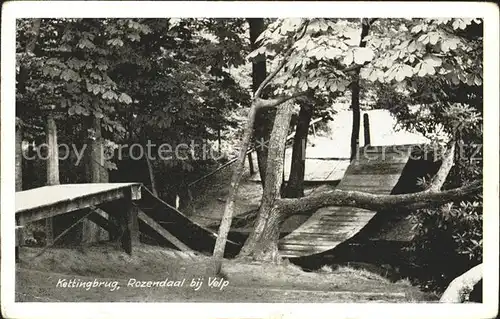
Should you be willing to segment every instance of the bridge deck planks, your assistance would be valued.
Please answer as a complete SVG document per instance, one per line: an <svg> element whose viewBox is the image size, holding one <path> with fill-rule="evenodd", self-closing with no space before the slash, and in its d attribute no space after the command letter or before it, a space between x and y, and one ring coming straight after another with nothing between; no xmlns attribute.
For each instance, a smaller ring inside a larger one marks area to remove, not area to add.
<svg viewBox="0 0 500 319"><path fill-rule="evenodd" d="M118 190L135 188L132 195L139 193L136 199L140 198L139 183L89 183L87 184L66 184L47 186L37 188L24 191L16 192L15 197L15 206L16 214L23 212L42 208L93 196L109 193Z"/></svg>
<svg viewBox="0 0 500 319"><path fill-rule="evenodd" d="M376 212L350 207L325 207L320 209L298 228L280 240L279 246L281 255L285 257L300 257L323 252L331 249L355 235L372 219ZM377 154L372 148L368 156L363 156L363 149L360 149L361 156L353 161L347 170L337 189L348 191L362 191L377 194L390 194L392 190L398 181L409 158L411 149L415 145L397 145L396 149L389 147L383 148L379 146Z"/></svg>

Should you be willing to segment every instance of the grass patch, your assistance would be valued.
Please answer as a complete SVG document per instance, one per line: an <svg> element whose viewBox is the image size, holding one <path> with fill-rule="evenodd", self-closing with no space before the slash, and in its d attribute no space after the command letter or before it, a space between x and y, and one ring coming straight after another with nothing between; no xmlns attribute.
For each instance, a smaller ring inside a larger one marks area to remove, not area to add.
<svg viewBox="0 0 500 319"><path fill-rule="evenodd" d="M244 262L236 260L225 260L223 266L224 279L230 282L226 289L221 290L208 287L208 278L214 276L215 264L210 257L202 255L196 256L154 246L138 245L131 257L115 246L102 244L83 248L58 248L48 249L42 256L34 257L42 249L22 247L21 252L21 262L17 265L16 296L18 301L42 301L41 299L61 301L129 301L158 302L164 301L247 302L394 302L427 301L433 299L411 286L408 281L393 283L386 278L366 270L349 267L334 268L326 267L320 272L305 272L300 267L286 262L280 265ZM205 284L201 289L196 291L188 286L176 289L146 289L130 288L125 285L130 278L141 280L162 280L167 277L173 280L186 279L187 283L196 278L203 278ZM100 279L118 280L123 289L112 292L104 289L82 289L69 291L54 287L60 278L88 280Z"/></svg>

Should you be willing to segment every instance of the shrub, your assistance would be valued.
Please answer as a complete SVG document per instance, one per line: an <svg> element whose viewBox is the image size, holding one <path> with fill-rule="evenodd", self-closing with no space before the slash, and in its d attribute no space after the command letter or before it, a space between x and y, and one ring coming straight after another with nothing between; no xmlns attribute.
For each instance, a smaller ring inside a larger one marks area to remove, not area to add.
<svg viewBox="0 0 500 319"><path fill-rule="evenodd" d="M417 271L414 275L415 279L425 288L438 291L443 291L451 280L476 265L482 262L482 201L477 198L461 201L457 203L449 203L438 209L426 209L415 212L412 216L415 222L416 236L410 248L412 259L412 263L418 265Z"/></svg>

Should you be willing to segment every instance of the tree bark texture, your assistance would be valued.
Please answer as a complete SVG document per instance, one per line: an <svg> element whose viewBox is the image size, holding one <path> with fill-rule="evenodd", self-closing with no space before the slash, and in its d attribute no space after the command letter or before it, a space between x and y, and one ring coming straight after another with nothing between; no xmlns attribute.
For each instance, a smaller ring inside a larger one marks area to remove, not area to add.
<svg viewBox="0 0 500 319"><path fill-rule="evenodd" d="M292 103L284 103L278 109L269 144L269 154L266 179L266 186L257 218L256 225L253 231L247 240L239 255L241 257L249 256L255 259L273 261L275 262L279 260L278 249L279 230L282 220L282 215L280 209L276 203L281 197L280 193L283 180L283 160L282 155L285 149L285 144L292 113Z"/></svg>
<svg viewBox="0 0 500 319"><path fill-rule="evenodd" d="M46 142L48 146L47 163L46 161L47 169L47 185L57 185L60 183L59 178L59 156L58 152L57 131L57 126L53 115L49 110L46 121ZM54 218L46 218L46 245L53 245L54 233Z"/></svg>
<svg viewBox="0 0 500 319"><path fill-rule="evenodd" d="M288 61L288 59L293 52L294 48L290 46L285 53L282 60L277 68L264 79L254 94L248 117L247 123L245 127L239 155L235 166L230 189L228 196L226 200L226 205L219 229L219 233L216 242L213 255L216 266L216 273L220 272L227 238L231 225L234 209L234 203L243 172L245 158L253 132L255 122L256 114L259 108L272 108L280 106L287 101L304 94L300 92L290 95L267 100L260 98L263 91L283 68ZM295 39L296 41L303 37L307 30L308 23L306 22L299 27L299 36ZM282 171L280 171L280 185L281 187L282 179ZM285 132L288 130L289 120L288 121ZM271 140L276 137L271 134ZM286 132L283 142L284 145L286 137ZM266 198L265 191L262 198ZM269 160L268 165L273 165ZM281 164L282 163L281 156L279 156ZM266 185L268 179L266 175ZM280 190L278 186L278 196ZM283 154L283 150L279 154ZM277 174L271 174L274 176Z"/></svg>
<svg viewBox="0 0 500 319"><path fill-rule="evenodd" d="M276 113L276 109L259 109L256 114L255 125L254 139L259 142L263 142L269 141ZM266 77L266 58L264 54L257 57L257 61L252 63L252 87L254 94L257 90ZM263 18L247 18L249 24L251 48L253 51L259 47L256 41L258 37L266 28ZM268 152L268 147L256 147L257 158L259 173L261 177L261 182L264 187L265 184L265 180ZM266 96L265 91L262 97ZM263 145L262 143L258 143L257 145Z"/></svg>
<svg viewBox="0 0 500 319"><path fill-rule="evenodd" d="M423 191L409 194L391 195L380 195L357 191L332 190L314 194L298 199L279 199L279 205L282 206L282 211L288 214L293 214L297 212L312 211L328 206L345 206L361 208L376 211L392 211L397 207L405 207L411 209L415 209L427 207L437 206L474 193L480 192L482 188L482 181L477 181L468 185L449 190L435 192Z"/></svg>
<svg viewBox="0 0 500 319"><path fill-rule="evenodd" d="M88 182L93 183L108 183L108 174L107 169L104 167L105 163L103 156L104 148L101 130L101 120L95 117L92 117L91 127L94 132L94 136L88 139L88 150L89 148L88 157ZM87 244L109 239L109 237L106 231L105 231L96 224L86 218L82 223L82 243Z"/></svg>
<svg viewBox="0 0 500 319"><path fill-rule="evenodd" d="M292 198L304 197L304 185L305 165L305 161L307 142L309 127L312 118L314 106L308 101L300 103L302 104L298 115L298 120L293 144L291 165L289 179L285 191L285 197Z"/></svg>
<svg viewBox="0 0 500 319"><path fill-rule="evenodd" d="M57 131L57 127L53 116L50 112L47 117L46 130L46 142L48 146L47 163L47 185L57 185L60 183L59 178L59 156L58 152Z"/></svg>
<svg viewBox="0 0 500 319"><path fill-rule="evenodd" d="M242 176L246 156L246 152L249 146L253 130L257 108L256 103L252 103L249 113L239 154L238 159L234 168L234 172L232 178L229 193L226 199L226 205L219 229L218 235L214 249L213 255L216 260L217 265L216 270L217 274L220 271L221 261L224 255L225 245L230 228L234 211L234 203Z"/></svg>
<svg viewBox="0 0 500 319"><path fill-rule="evenodd" d="M158 193L156 185L154 169L150 159L149 156L148 152L144 152L146 153L144 155L148 171L151 186L151 190L153 194L157 197L158 197ZM142 137L142 143L145 149L146 147L147 149L147 145L148 139L147 141L147 136L144 134Z"/></svg>

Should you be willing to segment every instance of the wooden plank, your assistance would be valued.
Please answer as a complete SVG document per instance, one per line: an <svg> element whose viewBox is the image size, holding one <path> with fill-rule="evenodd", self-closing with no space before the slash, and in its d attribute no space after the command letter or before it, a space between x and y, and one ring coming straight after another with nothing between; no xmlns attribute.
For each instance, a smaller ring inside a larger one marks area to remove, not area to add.
<svg viewBox="0 0 500 319"><path fill-rule="evenodd" d="M326 225L332 223L345 223L362 222L364 223L372 219L375 214L354 214L350 215L346 215L338 216L327 215L321 216L320 220L315 220L316 223L322 223Z"/></svg>
<svg viewBox="0 0 500 319"><path fill-rule="evenodd" d="M413 150L417 150L417 148L422 147L423 143L422 145L418 144L403 144L399 145L369 145L363 146L359 148L359 152L361 153L366 151L375 153L374 149L375 150L377 150L376 153L383 153L387 154L394 153L399 154L403 153L405 154L412 151Z"/></svg>
<svg viewBox="0 0 500 319"><path fill-rule="evenodd" d="M138 191L140 185L136 183L86 183L82 184L65 184L41 187L15 193L15 205L16 213L42 207L51 206L62 202L71 201L82 197L95 195L119 189L127 189L134 186Z"/></svg>
<svg viewBox="0 0 500 319"><path fill-rule="evenodd" d="M368 222L357 222L355 223L343 223L333 224L335 223L327 224L319 224L314 227L309 227L303 230L297 231L297 234L312 233L325 234L329 234L331 235L339 232L343 232L347 229L356 229L364 227Z"/></svg>
<svg viewBox="0 0 500 319"><path fill-rule="evenodd" d="M364 228L376 213L368 210L354 208L333 206L320 209L298 228L280 240L279 245L280 253L284 256L298 257L322 252L333 248L351 237ZM366 150L371 150L375 148L360 148L360 157L353 161L346 171L344 177L336 189L344 190L365 191L376 194L389 194L397 183L409 157L408 146L399 146L395 147L380 147L368 154L368 157L372 156L375 160L368 158L362 153Z"/></svg>
<svg viewBox="0 0 500 319"><path fill-rule="evenodd" d="M311 245L315 246L319 244L329 245L333 242L342 242L349 238L354 230L349 231L336 234L328 233L320 233L316 236L315 234L307 233L300 233L300 235L290 238L282 242L284 244L301 244L307 246Z"/></svg>
<svg viewBox="0 0 500 319"><path fill-rule="evenodd" d="M337 241L339 242L332 241L330 242L325 242L322 244L316 243L309 245L305 245L302 241L302 243L298 242L294 243L283 243L279 245L279 248L285 251L323 251L331 249L332 245L334 247L339 244L343 242L344 241Z"/></svg>
<svg viewBox="0 0 500 319"><path fill-rule="evenodd" d="M116 232L117 228L118 228L116 224L110 219L108 214L106 212L99 208L94 208L92 214L88 216L88 219L95 223L96 224L110 233L115 232Z"/></svg>
<svg viewBox="0 0 500 319"><path fill-rule="evenodd" d="M404 167L407 160L406 161L399 163L390 162L386 162L382 163L378 162L371 164L367 164L353 165L345 172L345 177L352 175L396 175L400 174Z"/></svg>
<svg viewBox="0 0 500 319"><path fill-rule="evenodd" d="M344 239L337 241L315 241L311 240L310 244L306 244L302 241L295 241L283 243L278 246L279 250L291 252L292 251L310 251L316 253L329 250L345 240Z"/></svg>
<svg viewBox="0 0 500 319"><path fill-rule="evenodd" d="M82 197L68 201L59 202L49 206L38 207L28 210L17 212L15 213L23 216L22 220L23 224L63 214L93 206L97 206L102 203L121 199L125 198L128 189L115 189L103 193L95 194Z"/></svg>
<svg viewBox="0 0 500 319"><path fill-rule="evenodd" d="M345 177L339 185L339 188L343 188L346 186L357 185L355 186L366 187L374 186L383 187L389 187L393 188L393 187L397 182L399 180L400 174L394 174L390 175L388 174L384 175L370 174L365 174L363 175L350 175Z"/></svg>
<svg viewBox="0 0 500 319"><path fill-rule="evenodd" d="M164 238L170 242L179 249L183 251L192 251L188 246L183 243L155 221L150 217L140 210L138 213L138 217L140 221L144 222L144 223L155 231Z"/></svg>

